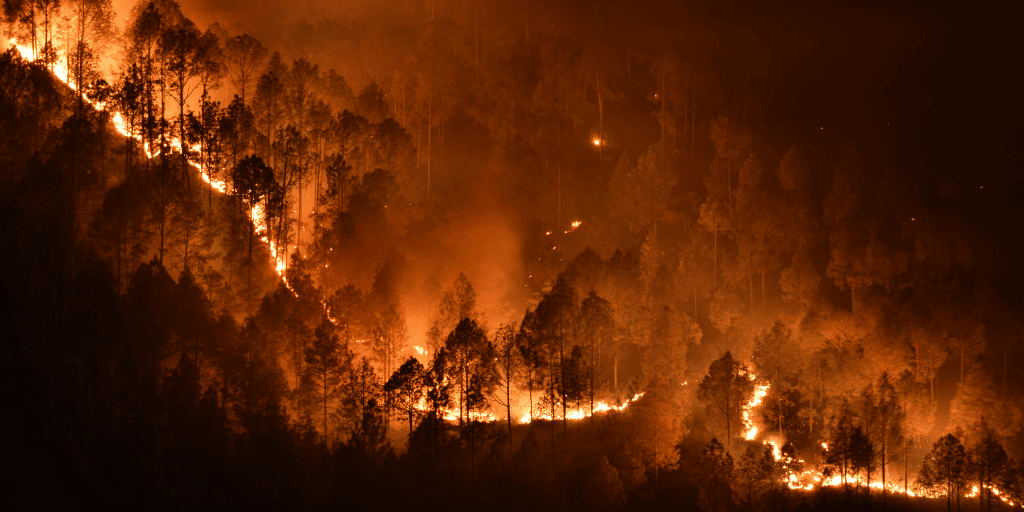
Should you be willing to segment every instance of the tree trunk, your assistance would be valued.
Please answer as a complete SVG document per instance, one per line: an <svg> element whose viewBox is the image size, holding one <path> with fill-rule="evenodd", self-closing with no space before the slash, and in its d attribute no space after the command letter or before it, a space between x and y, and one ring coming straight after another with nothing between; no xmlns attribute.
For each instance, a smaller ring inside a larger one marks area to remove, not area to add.
<svg viewBox="0 0 1024 512"><path fill-rule="evenodd" d="M717 243L718 231L716 226L714 233L714 250L713 277L713 281L712 296L717 290Z"/></svg>

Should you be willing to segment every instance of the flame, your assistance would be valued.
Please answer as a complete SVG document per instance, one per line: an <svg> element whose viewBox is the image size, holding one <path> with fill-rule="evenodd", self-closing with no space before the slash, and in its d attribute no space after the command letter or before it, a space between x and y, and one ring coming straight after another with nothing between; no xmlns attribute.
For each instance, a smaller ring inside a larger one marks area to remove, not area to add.
<svg viewBox="0 0 1024 512"><path fill-rule="evenodd" d="M617 411L621 411L625 409L632 403L636 401L645 394L641 392L634 395L632 399L628 400L619 406L610 405L603 401L598 402L594 404L594 414L602 413L613 410ZM534 420L545 420L562 419L559 417L551 417L553 415L540 412L534 417L528 411L519 420L519 424L526 424L530 423ZM587 410L578 409L565 412L565 420L580 420L590 417L591 413ZM556 413L558 408L562 404L556 404Z"/></svg>
<svg viewBox="0 0 1024 512"><path fill-rule="evenodd" d="M122 136L131 137L137 140L142 141L141 133L131 133L123 116L120 112L110 110L105 103L93 101L82 93L83 100L98 111L106 111L111 112L111 121L115 128ZM60 62L55 62L50 65L51 73L73 90L80 93L78 85L71 78L68 68ZM201 178L215 189L222 193L226 193L228 185L222 180L212 179L208 172L202 168L201 164L189 159L188 164L199 172ZM29 46L18 44L17 39L13 38L8 42L14 46L25 60L34 62L37 57ZM180 151L182 147L181 140L173 136L170 140L170 146ZM148 157L152 158L157 155L150 151L146 143L144 150ZM199 151L202 147L198 144L190 147L191 151Z"/></svg>
<svg viewBox="0 0 1024 512"><path fill-rule="evenodd" d="M742 408L742 418L745 429L742 435L746 440L755 440L759 430L754 421L754 409L761 404L768 391L770 384L764 384L762 385L757 385L751 398ZM752 373L748 373L748 378L752 381L756 380L756 375Z"/></svg>
<svg viewBox="0 0 1024 512"><path fill-rule="evenodd" d="M801 467L806 463L801 459L797 459L783 454L780 446L781 440L766 439L761 442L766 446L770 446L773 459L789 470L779 480L790 489L810 491L823 487L835 487L845 485L841 474L826 477L820 468L810 468L798 471L794 467ZM754 394L743 408L743 418L746 429L743 435L748 440L755 440L759 432L757 426L753 424L754 409L760 405L770 386L770 384L756 386ZM887 483L884 487L886 491L896 494L903 493L911 497L938 497L938 493L931 493L919 488L913 489L901 486L895 483ZM847 475L845 484L858 486L863 485L875 490L883 490L883 485L880 481L870 481L859 475ZM1005 503L1011 506L1017 506L1013 501L1004 496L1000 490L993 486L984 486ZM976 485L966 497L977 497L979 492ZM826 442L821 442L822 450L828 451L829 447ZM756 378L752 373L747 375L752 381Z"/></svg>

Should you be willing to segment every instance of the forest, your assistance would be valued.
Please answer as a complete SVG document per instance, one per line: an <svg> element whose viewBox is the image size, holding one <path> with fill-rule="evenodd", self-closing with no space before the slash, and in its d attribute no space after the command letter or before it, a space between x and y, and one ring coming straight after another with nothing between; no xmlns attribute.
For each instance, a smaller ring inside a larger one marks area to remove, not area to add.
<svg viewBox="0 0 1024 512"><path fill-rule="evenodd" d="M846 98L848 74L794 86L775 69L826 53L799 54L758 23L727 23L741 8L694 2L384 0L289 8L268 1L265 12L231 18L231 3L178 4L170 0L3 0L0 66L0 370L6 392L5 481L34 508L259 509L651 510L758 511L865 510L998 510L1022 507L1024 496L1024 321L1019 211L997 190L1013 170L984 160L973 171L957 159L978 146L926 141L947 125L921 126L930 112L913 85L876 86ZM1024 124L1006 144L1024 162ZM913 32L918 12L892 11Z"/></svg>

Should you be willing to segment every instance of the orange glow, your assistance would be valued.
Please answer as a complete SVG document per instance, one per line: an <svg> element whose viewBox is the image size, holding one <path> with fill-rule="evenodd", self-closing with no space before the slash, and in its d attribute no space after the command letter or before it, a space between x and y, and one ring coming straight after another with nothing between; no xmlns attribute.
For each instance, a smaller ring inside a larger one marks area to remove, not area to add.
<svg viewBox="0 0 1024 512"><path fill-rule="evenodd" d="M743 406L742 415L743 423L745 428L742 436L747 440L754 440L758 433L758 428L754 423L754 416L753 412L756 407L760 405L770 386L768 383L763 385L757 385L751 399ZM756 379L756 375L750 372L747 377L752 381Z"/></svg>
<svg viewBox="0 0 1024 512"><path fill-rule="evenodd" d="M601 413L612 410L619 411L625 410L630 404L636 401L645 394L641 392L634 395L633 398L625 402L620 406L613 406L601 401L594 404L594 414ZM532 417L529 412L525 413L519 420L519 424L526 424L531 423L534 419L541 420L563 419L559 417L554 418L549 414L535 411L537 416ZM586 410L579 410L571 411L566 411L565 419L570 420L578 420L587 418L591 416L590 411ZM556 413L561 404L556 404Z"/></svg>

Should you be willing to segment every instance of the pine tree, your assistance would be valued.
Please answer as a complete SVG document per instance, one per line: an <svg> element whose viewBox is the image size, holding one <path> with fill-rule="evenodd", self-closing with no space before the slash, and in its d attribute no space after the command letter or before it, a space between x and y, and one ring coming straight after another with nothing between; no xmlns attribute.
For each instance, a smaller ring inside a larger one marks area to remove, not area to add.
<svg viewBox="0 0 1024 512"><path fill-rule="evenodd" d="M322 416L322 434L329 442L331 438L328 422L330 417L329 405L336 397L341 380L350 365L351 354L347 352L347 347L341 345L334 325L325 314L316 330L312 342L306 347L304 357L306 365L305 371L307 379L314 385L318 401L321 406L319 411Z"/></svg>
<svg viewBox="0 0 1024 512"><path fill-rule="evenodd" d="M935 442L930 452L925 457L917 480L921 486L933 491L945 494L947 501L947 512L952 510L953 497L956 497L957 511L960 507L960 498L968 482L968 469L969 459L966 451L960 441L952 434L947 434Z"/></svg>
<svg viewBox="0 0 1024 512"><path fill-rule="evenodd" d="M742 407L749 399L754 390L754 382L749 378L745 367L733 359L731 353L727 351L722 357L712 363L707 374L700 384L700 396L711 413L722 420L725 426L725 432L728 446L730 450L734 427L738 427L741 423L741 415Z"/></svg>
<svg viewBox="0 0 1024 512"><path fill-rule="evenodd" d="M731 456L715 437L711 441L702 451L696 461L695 470L700 488L700 500L702 507L711 512L731 509L731 487L733 480L734 463Z"/></svg>

